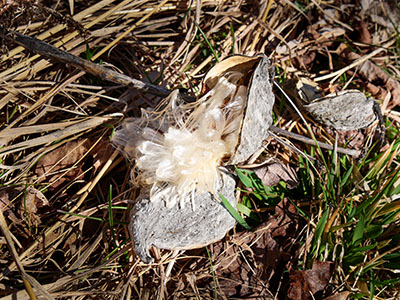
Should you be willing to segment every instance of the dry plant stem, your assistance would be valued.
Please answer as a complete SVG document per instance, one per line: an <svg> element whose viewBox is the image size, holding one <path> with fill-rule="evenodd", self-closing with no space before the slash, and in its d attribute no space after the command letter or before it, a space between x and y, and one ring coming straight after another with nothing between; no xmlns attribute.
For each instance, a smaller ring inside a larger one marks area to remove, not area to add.
<svg viewBox="0 0 400 300"><path fill-rule="evenodd" d="M115 150L106 163L93 180L86 186L82 190L77 193L77 195L80 195L78 202L68 211L72 213L77 210L105 173L119 154L119 150ZM60 222L64 222L68 217L68 215L64 215L64 216L60 218L59 222L58 222L45 231L42 237L34 241L20 256L21 259L25 258L28 254L36 248L43 240L45 238L51 233L58 227ZM15 261L9 265L8 268L9 271L13 271L16 266L19 267L17 262ZM4 277L5 273L0 273L0 282Z"/></svg>
<svg viewBox="0 0 400 300"><path fill-rule="evenodd" d="M307 144L313 145L315 146L316 144L314 140L310 138L305 137L301 135L293 133L283 129L270 125L269 130L275 133L283 135L287 137L293 138ZM341 147L337 147L337 152L339 153L346 154L352 156L356 158L360 156L361 152L357 150L343 148ZM326 149L329 150L333 150L334 148L333 146L322 142L317 142L320 148Z"/></svg>
<svg viewBox="0 0 400 300"><path fill-rule="evenodd" d="M19 258L12 239L10 232L9 232L7 224L3 215L2 211L0 209L0 227L6 240L8 247L20 274L22 278L26 291L28 294L31 300L35 300L37 299L34 293L31 285L26 275L25 271Z"/></svg>
<svg viewBox="0 0 400 300"><path fill-rule="evenodd" d="M104 0L97 3L78 13L72 17L75 22L81 23L85 17L91 15L102 8L110 3L110 0ZM50 29L43 32L36 37L40 40L43 40L51 36L56 34L67 27L67 24L59 24L54 27L50 28ZM2 61L5 61L13 57L23 51L25 47L17 47L8 52L8 54L2 57ZM62 40L61 39L62 43L66 43L66 40ZM87 25L85 25L85 29L88 29ZM72 35L76 35L75 31ZM112 10L107 11L112 13ZM114 7L118 9L118 6Z"/></svg>
<svg viewBox="0 0 400 300"><path fill-rule="evenodd" d="M71 54L40 40L12 31L0 28L0 35L6 39L14 42L28 49L41 55L58 61L76 66L76 67L102 79L119 84L132 87L140 91L163 97L169 96L170 90L150 84L130 77L120 73L106 68L94 63Z"/></svg>
<svg viewBox="0 0 400 300"><path fill-rule="evenodd" d="M270 136L274 138L281 144L285 147L291 150L296 153L300 156L302 156L308 160L309 161L313 161L318 163L318 160L317 162L316 158L310 156L309 154L303 153L303 151L294 146L282 139L280 137L270 130L269 132Z"/></svg>
<svg viewBox="0 0 400 300"><path fill-rule="evenodd" d="M342 74L351 69L359 65L363 62L368 60L375 56L381 52L386 50L387 49L394 43L394 39L390 40L390 41L379 48L373 51L369 54L359 58L349 65L335 72L322 76L315 78L314 79L315 82L322 81L333 77L334 78L330 81L330 85L331 84L337 80Z"/></svg>
<svg viewBox="0 0 400 300"><path fill-rule="evenodd" d="M161 8L168 0L165 0L162 2L156 7L148 14L147 14L143 17L136 23L132 26L116 39L105 47L106 48L101 49L97 54L93 56L92 60L96 59L99 57L108 50L113 47L116 43L122 39L146 20L153 14Z"/></svg>

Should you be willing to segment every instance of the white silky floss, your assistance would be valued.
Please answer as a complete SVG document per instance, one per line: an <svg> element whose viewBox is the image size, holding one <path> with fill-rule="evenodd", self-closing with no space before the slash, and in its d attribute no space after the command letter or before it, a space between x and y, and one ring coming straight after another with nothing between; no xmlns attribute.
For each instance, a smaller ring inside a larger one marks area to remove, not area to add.
<svg viewBox="0 0 400 300"><path fill-rule="evenodd" d="M225 78L221 78L213 89L198 101L198 106L183 120L184 114L170 112L175 118L175 124L171 126L163 134L147 127L143 128L142 135L137 147L139 154L136 160L136 166L147 184L152 185L150 200L155 201L165 201L168 207L173 207L178 201L182 207L193 198L188 196L195 191L213 193L218 189L218 185L220 173L219 169L224 158L229 158L235 149L238 139L247 90L243 85L239 87Z"/></svg>

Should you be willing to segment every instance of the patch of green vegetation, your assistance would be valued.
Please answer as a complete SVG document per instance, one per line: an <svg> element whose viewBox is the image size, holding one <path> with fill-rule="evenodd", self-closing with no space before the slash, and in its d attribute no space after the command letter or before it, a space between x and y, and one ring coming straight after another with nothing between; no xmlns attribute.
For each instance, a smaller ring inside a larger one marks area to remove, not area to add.
<svg viewBox="0 0 400 300"><path fill-rule="evenodd" d="M397 256L386 256L400 249L398 233L394 228L398 227L398 221L400 213L400 202L392 197L400 192L398 162L395 158L398 152L400 140L396 140L390 148L383 153L377 154L371 154L371 157L358 164L355 163L345 156L338 158L333 151L325 164L325 172L317 173L314 168L309 168L308 163L300 163L301 191L319 211L309 210L310 216L317 219L312 242L308 252L307 266L311 266L314 260L328 260L335 261L343 270L346 275L349 285L356 285L358 281L371 282L383 282L391 271L400 270L399 265L396 265ZM374 271L375 277L371 277L370 271ZM389 271L381 271L382 267ZM314 184L310 183L314 177Z"/></svg>
<svg viewBox="0 0 400 300"><path fill-rule="evenodd" d="M305 1L305 3L302 3L298 1L294 1L294 3L300 10L301 11L304 13L307 13L308 10L307 7L310 3L309 1Z"/></svg>
<svg viewBox="0 0 400 300"><path fill-rule="evenodd" d="M270 187L265 186L262 181L254 172L249 170L236 168L236 173L239 179L242 183L244 187L241 191L243 195L242 198L242 202L238 204L238 211L246 216L246 222L250 224L253 227L258 225L262 220L259 215L260 214L253 211L262 210L266 208L274 207L278 204L280 200L284 198L287 191L286 184L282 182L278 186Z"/></svg>
<svg viewBox="0 0 400 300"><path fill-rule="evenodd" d="M89 46L88 42L87 44L86 42L86 49L84 53L85 53L86 59L86 60L91 61L93 56L97 53L100 48L101 47L97 47L92 50ZM101 59L99 62L101 64L103 63Z"/></svg>
<svg viewBox="0 0 400 300"><path fill-rule="evenodd" d="M316 196L312 201L319 201L318 223L314 231L314 236L309 253L307 265L311 266L314 260L332 260L341 266L348 278L348 283L355 284L358 280L368 282L372 280L379 281L382 275L382 280L386 280L387 272L379 272L380 268L397 269L393 264L395 259L386 255L400 249L393 227L397 226L400 209L400 202L392 199L395 194L399 192L399 186L397 182L399 177L399 167L395 167L389 160L397 153L399 147L392 147L389 151L357 165L352 162L346 157L338 159L333 154L329 162L332 168L319 179L316 175L316 181L311 191ZM374 280L370 275L370 270L374 271L376 276ZM311 178L303 178L304 181Z"/></svg>
<svg viewBox="0 0 400 300"><path fill-rule="evenodd" d="M346 156L339 156L333 151L323 158L321 153L314 147L309 155L323 161L323 168L314 166L315 162L299 157L299 185L293 190L287 190L283 184L267 189L253 172L246 170L236 170L239 178L245 187L242 203L238 207L239 211L248 217L247 221L251 224L259 220L254 212L256 205L274 206L283 196L289 199L295 204L301 203L306 204L299 213L304 219L304 225L309 226L313 236L310 244L306 246L307 257L305 263L305 268L310 268L315 260L322 261L334 261L338 269L342 270L340 276L349 290L359 288L361 292L353 295L353 299L360 298L371 299L384 288L397 288L400 283L400 232L399 228L400 214L400 167L399 163L400 139L398 128L389 128L387 134L391 146L382 153L370 153L368 157L358 163ZM361 290L360 286L369 287Z"/></svg>

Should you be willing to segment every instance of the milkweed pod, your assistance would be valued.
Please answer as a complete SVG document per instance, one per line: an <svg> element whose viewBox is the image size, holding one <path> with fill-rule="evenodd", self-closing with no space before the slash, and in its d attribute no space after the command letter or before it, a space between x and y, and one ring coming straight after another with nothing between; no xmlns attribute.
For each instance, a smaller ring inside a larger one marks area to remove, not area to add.
<svg viewBox="0 0 400 300"><path fill-rule="evenodd" d="M163 188L158 192L156 190L157 197L172 197L177 197L176 201L178 202L185 198L191 197L193 204L196 208L193 210L191 205L186 205L178 209L177 205L170 208L166 207L162 201L153 201L149 199L149 191L143 191L139 197L140 199L134 206L131 213L131 221L129 225L129 229L132 239L135 253L146 263L151 263L154 261L149 252L149 248L152 246L163 249L179 250L200 248L222 239L231 228L235 225L236 221L222 205L215 200L214 196L210 193L200 193L195 191L179 194L168 190L166 195ZM236 182L229 174L221 173L219 180L217 191L225 196L233 207L236 207L236 199L234 194Z"/></svg>
<svg viewBox="0 0 400 300"><path fill-rule="evenodd" d="M272 123L272 109L274 102L271 82L273 74L268 59L264 54L256 57L236 56L230 57L213 67L206 76L203 83L204 94L194 103L181 103L178 91L173 92L164 104L162 111L150 111L141 118L129 121L115 132L115 143L136 161L137 173L140 177L144 187L132 211L130 227L135 252L146 262L152 261L149 251L150 245L171 250L196 248L205 246L222 238L235 224L234 218L219 204L218 196L220 192L236 209L235 181L225 170L224 165L244 163L261 145L268 134L267 130ZM135 137L135 141L130 141L130 136Z"/></svg>
<svg viewBox="0 0 400 300"><path fill-rule="evenodd" d="M275 99L272 89L273 72L268 59L265 55L262 55L252 75L242 122L240 128L239 137L236 149L230 161L231 164L237 164L245 161L262 146L263 141L268 137L268 128L273 124L272 111Z"/></svg>
<svg viewBox="0 0 400 300"><path fill-rule="evenodd" d="M304 108L318 121L327 126L333 127L338 130L356 130L367 127L374 123L377 119L376 113L374 107L375 99L368 98L361 92L357 90L345 90L316 99L312 102L310 104L304 105Z"/></svg>
<svg viewBox="0 0 400 300"><path fill-rule="evenodd" d="M236 73L240 74L244 77L262 58L263 60L264 55L256 56L252 57L241 55L235 55L228 57L219 63L218 63L208 71L202 83L209 89L213 89L220 78L225 76L229 73Z"/></svg>

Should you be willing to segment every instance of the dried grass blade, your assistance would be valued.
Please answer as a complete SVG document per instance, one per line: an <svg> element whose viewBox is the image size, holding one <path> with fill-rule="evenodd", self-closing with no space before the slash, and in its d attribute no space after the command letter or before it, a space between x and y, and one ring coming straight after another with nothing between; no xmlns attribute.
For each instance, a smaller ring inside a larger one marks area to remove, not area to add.
<svg viewBox="0 0 400 300"><path fill-rule="evenodd" d="M0 146L5 144L6 143L10 140L23 135L33 134L56 130L64 128L75 124L81 122L81 120L70 120L72 121L68 121L57 123L52 123L20 127L16 128L12 128L6 131L0 132Z"/></svg>
<svg viewBox="0 0 400 300"><path fill-rule="evenodd" d="M110 120L114 116L105 116L103 117L93 117L81 122L49 134L36 138L5 147L1 149L0 154L3 155L9 154L18 151L41 145L48 144L75 134L91 129L100 125L106 121Z"/></svg>
<svg viewBox="0 0 400 300"><path fill-rule="evenodd" d="M12 31L6 31L0 28L0 33L4 34L10 40L12 40L27 48L44 56L66 63L73 65L81 69L98 77L118 84L122 84L128 86L132 86L136 89L156 95L165 97L169 95L170 91L161 87L146 83L115 71L106 68L71 54L44 42ZM29 112L38 106L39 101L31 108ZM47 97L47 98L54 94L53 89ZM93 56L92 59L94 59L98 56ZM103 52L100 51L98 54ZM23 117L21 116L18 120Z"/></svg>
<svg viewBox="0 0 400 300"><path fill-rule="evenodd" d="M63 88L81 76L80 74L76 74L74 75L69 77L62 82L51 88L49 92L47 93L36 102L27 110L23 113L7 127L4 131L7 131L11 129L14 125L27 116L37 108L54 96Z"/></svg>
<svg viewBox="0 0 400 300"><path fill-rule="evenodd" d="M78 259L69 267L67 271L71 271L79 268L85 263L88 258L94 251L100 242L103 238L103 237L100 233L96 238L94 242L90 244L90 246L81 254L80 255Z"/></svg>
<svg viewBox="0 0 400 300"><path fill-rule="evenodd" d="M91 15L102 8L111 3L115 1L113 0L104 0L92 6L91 6L87 9L77 14L72 19L78 22L82 21L86 16L90 16ZM53 35L66 28L68 24L60 24L44 32L36 37L37 39L42 40L43 40ZM1 58L1 61L5 61L18 54L24 50L24 49L25 48L20 46L13 49L5 56ZM0 77L2 77L4 73L1 73Z"/></svg>
<svg viewBox="0 0 400 300"><path fill-rule="evenodd" d="M105 47L95 55L92 58L92 60L94 60L101 56L101 55L107 51L123 38L127 35L139 25L149 18L152 15L160 9L168 0L164 0L157 6L155 8L142 18L116 39Z"/></svg>
<svg viewBox="0 0 400 300"><path fill-rule="evenodd" d="M0 212L0 228L3 233L4 236L12 257L13 257L14 262L22 278L25 288L26 292L28 293L29 297L31 300L35 300L37 299L33 291L32 286L30 282L31 281L24 269L20 259L16 250L10 233L2 211L1 209Z"/></svg>

